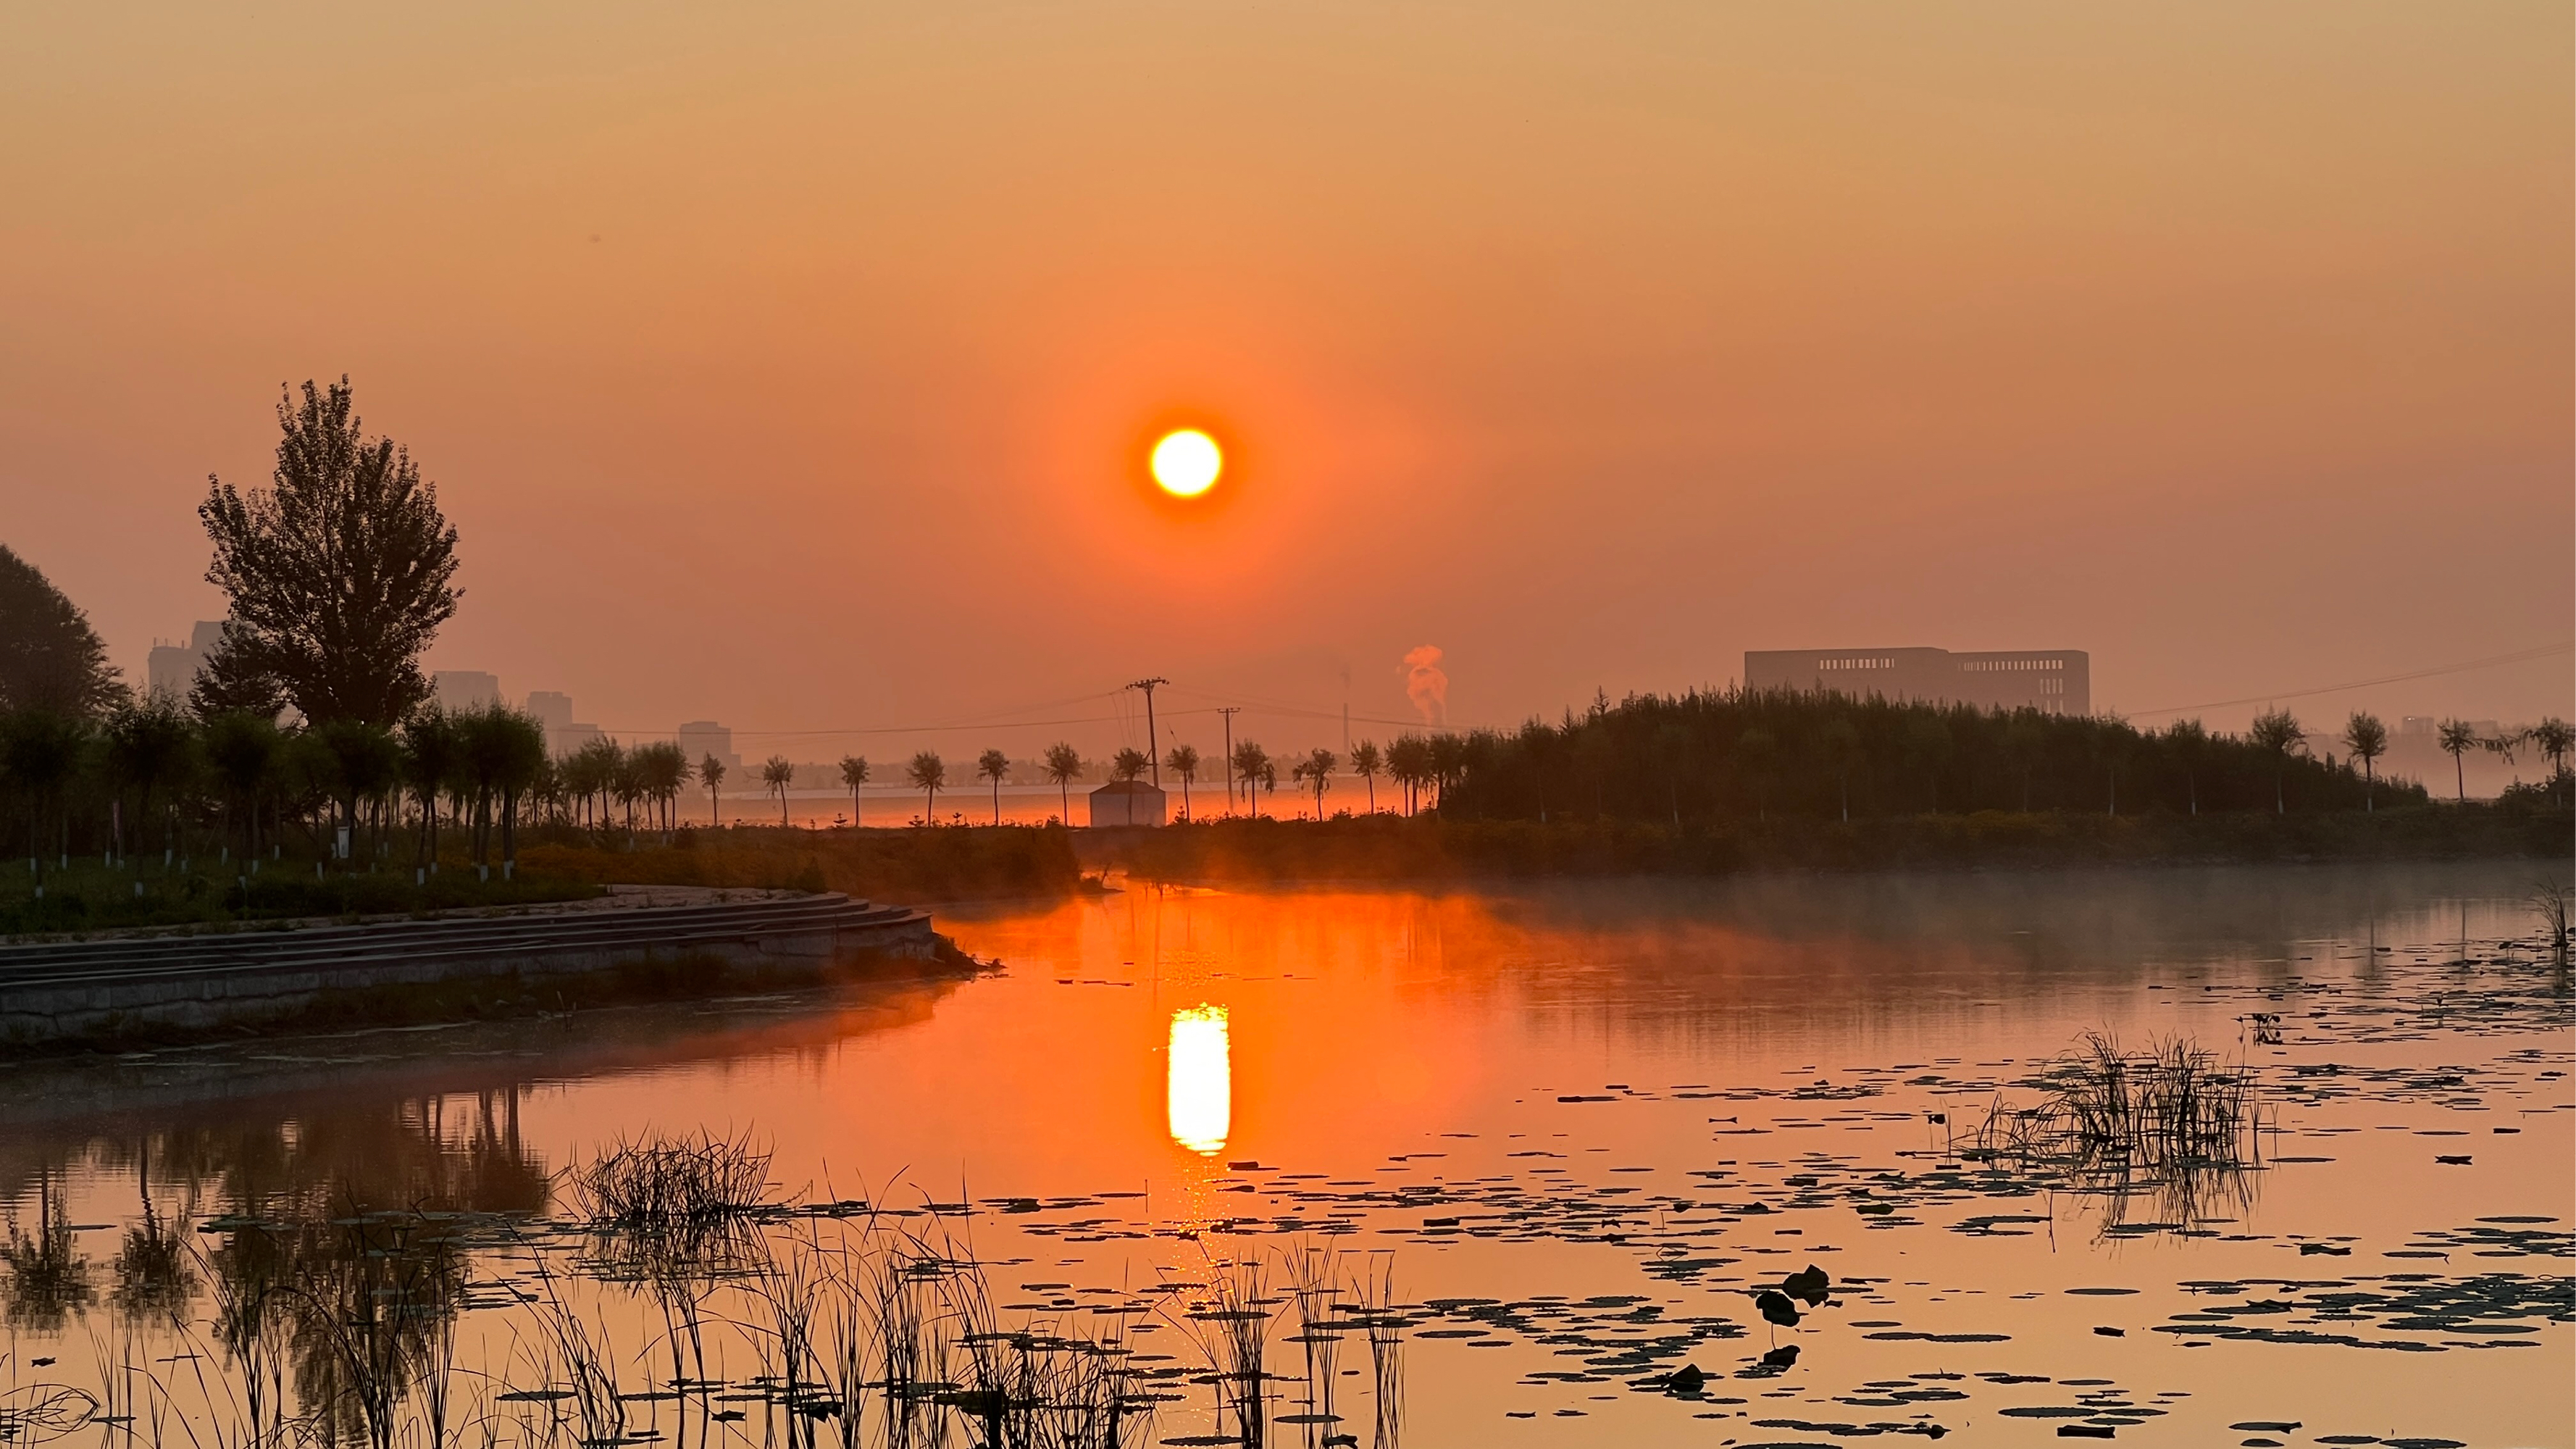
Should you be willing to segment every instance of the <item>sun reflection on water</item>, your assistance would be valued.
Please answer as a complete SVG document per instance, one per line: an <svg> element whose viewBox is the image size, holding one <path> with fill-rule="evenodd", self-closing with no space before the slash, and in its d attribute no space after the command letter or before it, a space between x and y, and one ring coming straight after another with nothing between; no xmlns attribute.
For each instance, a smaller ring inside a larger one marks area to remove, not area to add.
<svg viewBox="0 0 2576 1449"><path fill-rule="evenodd" d="M1167 1058L1167 1120L1170 1136L1178 1145L1204 1156L1213 1156L1224 1148L1229 1134L1231 1096L1228 1011L1224 1007L1204 1004L1175 1011L1171 1020Z"/></svg>

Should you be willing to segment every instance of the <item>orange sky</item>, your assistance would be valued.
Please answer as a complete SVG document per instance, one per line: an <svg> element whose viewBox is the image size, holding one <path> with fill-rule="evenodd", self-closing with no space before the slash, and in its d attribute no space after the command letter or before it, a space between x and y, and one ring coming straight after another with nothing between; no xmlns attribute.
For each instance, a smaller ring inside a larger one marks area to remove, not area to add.
<svg viewBox="0 0 2576 1449"><path fill-rule="evenodd" d="M1444 647L1460 722L1507 722L1591 695L1729 681L1745 648L1882 644L2090 648L2097 703L2134 711L2357 679L2565 641L2572 632L2572 24L2565 4L2270 6L1838 5L460 5L381 12L298 4L17 7L0 30L0 534L86 606L131 674L151 640L218 612L192 510L208 474L264 480L279 381L350 373L368 423L412 445L464 536L466 603L431 660L575 695L582 718L640 730L713 714L748 730L908 725L1073 699L1150 671L1201 691L1330 706L1400 716L1406 648ZM2305 712L2566 713L2573 683L2565 654L2534 663L2295 703ZM1142 430L1179 414L1214 420L1243 463L1216 509L1150 508L1130 476ZM911 737L746 736L747 753L1110 743L1107 726ZM1274 749L1339 732L1274 718Z"/></svg>

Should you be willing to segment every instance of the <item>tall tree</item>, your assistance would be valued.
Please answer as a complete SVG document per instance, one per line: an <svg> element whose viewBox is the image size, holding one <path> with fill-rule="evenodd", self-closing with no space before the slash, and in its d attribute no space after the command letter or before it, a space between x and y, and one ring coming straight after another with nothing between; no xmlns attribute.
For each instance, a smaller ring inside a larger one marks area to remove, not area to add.
<svg viewBox="0 0 2576 1449"><path fill-rule="evenodd" d="M936 792L946 784L945 762L934 750L917 752L907 766L907 778L912 787L925 791L925 824L936 826L935 801Z"/></svg>
<svg viewBox="0 0 2576 1449"><path fill-rule="evenodd" d="M1254 741L1247 739L1235 745L1231 753L1231 764L1234 774L1245 782L1248 812L1257 818L1259 812L1257 795L1253 791L1263 770L1268 767L1268 757L1265 750Z"/></svg>
<svg viewBox="0 0 2576 1449"><path fill-rule="evenodd" d="M193 719L184 714L175 700L157 695L124 701L109 715L103 732L110 787L121 800L129 790L134 798L133 827L138 848L142 845L142 833L157 812L164 816L163 844L168 845L168 826L173 800L193 768L197 740ZM121 838L116 845L120 856L127 853Z"/></svg>
<svg viewBox="0 0 2576 1449"><path fill-rule="evenodd" d="M1201 756L1193 745L1177 744L1168 751L1163 762L1166 768L1173 770L1181 782L1184 794L1183 819L1190 818L1190 789L1202 764Z"/></svg>
<svg viewBox="0 0 2576 1449"><path fill-rule="evenodd" d="M870 778L871 768L864 756L846 755L838 762L842 782L851 790L853 799L852 824L854 830L861 825L861 788Z"/></svg>
<svg viewBox="0 0 2576 1449"><path fill-rule="evenodd" d="M2438 740L2441 749L2453 756L2455 763L2455 787L2459 801L2465 803L2464 755L2479 744L2474 727L2462 720L2450 719L2441 722L2438 728Z"/></svg>
<svg viewBox="0 0 2576 1449"><path fill-rule="evenodd" d="M998 748L988 748L979 754L976 765L977 774L991 782L993 817L994 824L998 826L1001 822L998 794L999 788L1009 774L1011 763L1006 752Z"/></svg>
<svg viewBox="0 0 2576 1449"><path fill-rule="evenodd" d="M2182 767L2186 781L2188 812L2194 819L2198 815L2197 780L2200 767L2209 751L2210 741L2207 731L2199 718L2175 721L2165 732L2164 742L2167 752Z"/></svg>
<svg viewBox="0 0 2576 1449"><path fill-rule="evenodd" d="M1405 812L1408 817L1416 814L1419 788L1428 780L1430 769L1430 755L1428 743L1418 735L1407 734L1397 737L1388 750L1386 771L1405 791Z"/></svg>
<svg viewBox="0 0 2576 1449"><path fill-rule="evenodd" d="M2551 763L2551 788L2553 795L2568 775L2567 757L2576 747L2576 732L2566 720L2547 716L2531 729L2530 736L2535 748Z"/></svg>
<svg viewBox="0 0 2576 1449"><path fill-rule="evenodd" d="M456 535L409 454L388 438L364 438L346 377L326 390L306 382L300 405L283 398L277 411L282 433L271 489L244 493L214 477L198 511L215 552L206 577L227 592L231 616L207 666L219 689L236 693L267 679L309 721L354 720L390 727L429 694L418 660L462 596L454 584Z"/></svg>
<svg viewBox="0 0 2576 1449"><path fill-rule="evenodd" d="M1111 772L1114 779L1126 782L1132 782L1145 774L1152 764L1151 758L1142 751L1130 747L1121 749L1112 756Z"/></svg>
<svg viewBox="0 0 2576 1449"><path fill-rule="evenodd" d="M782 755L772 755L763 763L761 775L764 785L775 794L780 805L783 828L790 824L787 795L794 782L795 768L794 763Z"/></svg>
<svg viewBox="0 0 2576 1449"><path fill-rule="evenodd" d="M1069 783L1080 776L1084 768L1084 762L1076 749L1068 743L1059 742L1048 747L1041 760L1046 778L1060 785L1060 805L1064 823L1071 825L1069 802Z"/></svg>
<svg viewBox="0 0 2576 1449"><path fill-rule="evenodd" d="M1378 745L1372 740L1363 739L1353 747L1350 761L1352 772L1362 778L1366 786L1368 812L1374 815L1374 780L1384 767L1385 761ZM1542 823L1545 818L1544 806L1542 797Z"/></svg>
<svg viewBox="0 0 2576 1449"><path fill-rule="evenodd" d="M728 771L728 765L710 752L705 754L698 766L699 777L710 793L710 826L721 826L720 787Z"/></svg>
<svg viewBox="0 0 2576 1449"><path fill-rule="evenodd" d="M2362 762L2365 779L2365 813L2376 809L2373 799L2374 761L2386 752L2388 741L2386 727L2377 717L2365 712L2353 712L2340 738L2352 756Z"/></svg>
<svg viewBox="0 0 2576 1449"><path fill-rule="evenodd" d="M259 844L259 807L272 782L283 740L270 717L237 711L217 714L206 721L203 748L214 781L222 791L225 823L230 828L238 813L244 824L245 859L256 858Z"/></svg>
<svg viewBox="0 0 2576 1449"><path fill-rule="evenodd" d="M2284 779L2288 758L2304 746L2304 734L2297 719L2286 709L2276 709L2256 716L2249 732L2248 739L2270 757L2274 768L2276 791L2276 814L2286 814Z"/></svg>
<svg viewBox="0 0 2576 1449"><path fill-rule="evenodd" d="M83 612L48 581L43 573L6 547L0 545L0 709L42 710L77 719L96 719L126 694L115 669L107 662L105 646Z"/></svg>
<svg viewBox="0 0 2576 1449"><path fill-rule="evenodd" d="M1324 800L1330 777L1339 762L1339 757L1331 750L1317 746L1310 751L1307 757L1292 766L1292 778L1307 780L1312 784L1315 793L1318 821L1324 820Z"/></svg>
<svg viewBox="0 0 2576 1449"><path fill-rule="evenodd" d="M0 717L0 768L13 792L27 803L30 871L44 852L43 807L51 803L58 828L53 841L62 865L67 866L71 789L91 740L90 726L77 716L46 709L20 709Z"/></svg>
<svg viewBox="0 0 2576 1449"><path fill-rule="evenodd" d="M454 783L459 773L459 753L456 723L434 701L417 708L404 724L402 734L402 772L421 812L422 833L420 856L427 870L436 873L439 855L439 803L441 795Z"/></svg>

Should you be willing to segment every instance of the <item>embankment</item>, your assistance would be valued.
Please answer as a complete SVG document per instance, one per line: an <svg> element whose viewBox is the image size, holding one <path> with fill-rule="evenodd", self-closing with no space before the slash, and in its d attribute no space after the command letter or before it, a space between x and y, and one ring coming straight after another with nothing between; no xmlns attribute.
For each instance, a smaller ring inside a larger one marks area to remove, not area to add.
<svg viewBox="0 0 2576 1449"><path fill-rule="evenodd" d="M0 1052L129 1041L178 1040L215 1033L457 1014L538 994L568 1006L620 996L666 996L727 986L812 981L898 959L945 960L953 955L921 910L874 904L833 892L616 891L599 909L577 907L347 923L292 923L278 928L50 941L0 946Z"/></svg>

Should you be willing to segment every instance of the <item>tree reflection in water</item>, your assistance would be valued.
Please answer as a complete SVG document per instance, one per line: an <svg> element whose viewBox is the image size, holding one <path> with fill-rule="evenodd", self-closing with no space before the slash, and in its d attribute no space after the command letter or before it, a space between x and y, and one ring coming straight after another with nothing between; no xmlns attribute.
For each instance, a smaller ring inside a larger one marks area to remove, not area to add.
<svg viewBox="0 0 2576 1449"><path fill-rule="evenodd" d="M30 1235L13 1216L8 1226L8 1243L0 1252L10 1266L7 1315L11 1327L39 1334L61 1333L73 1311L86 1309L94 1295L88 1260L78 1254L66 1215L62 1174L49 1170L42 1172L37 1183L35 1231Z"/></svg>

